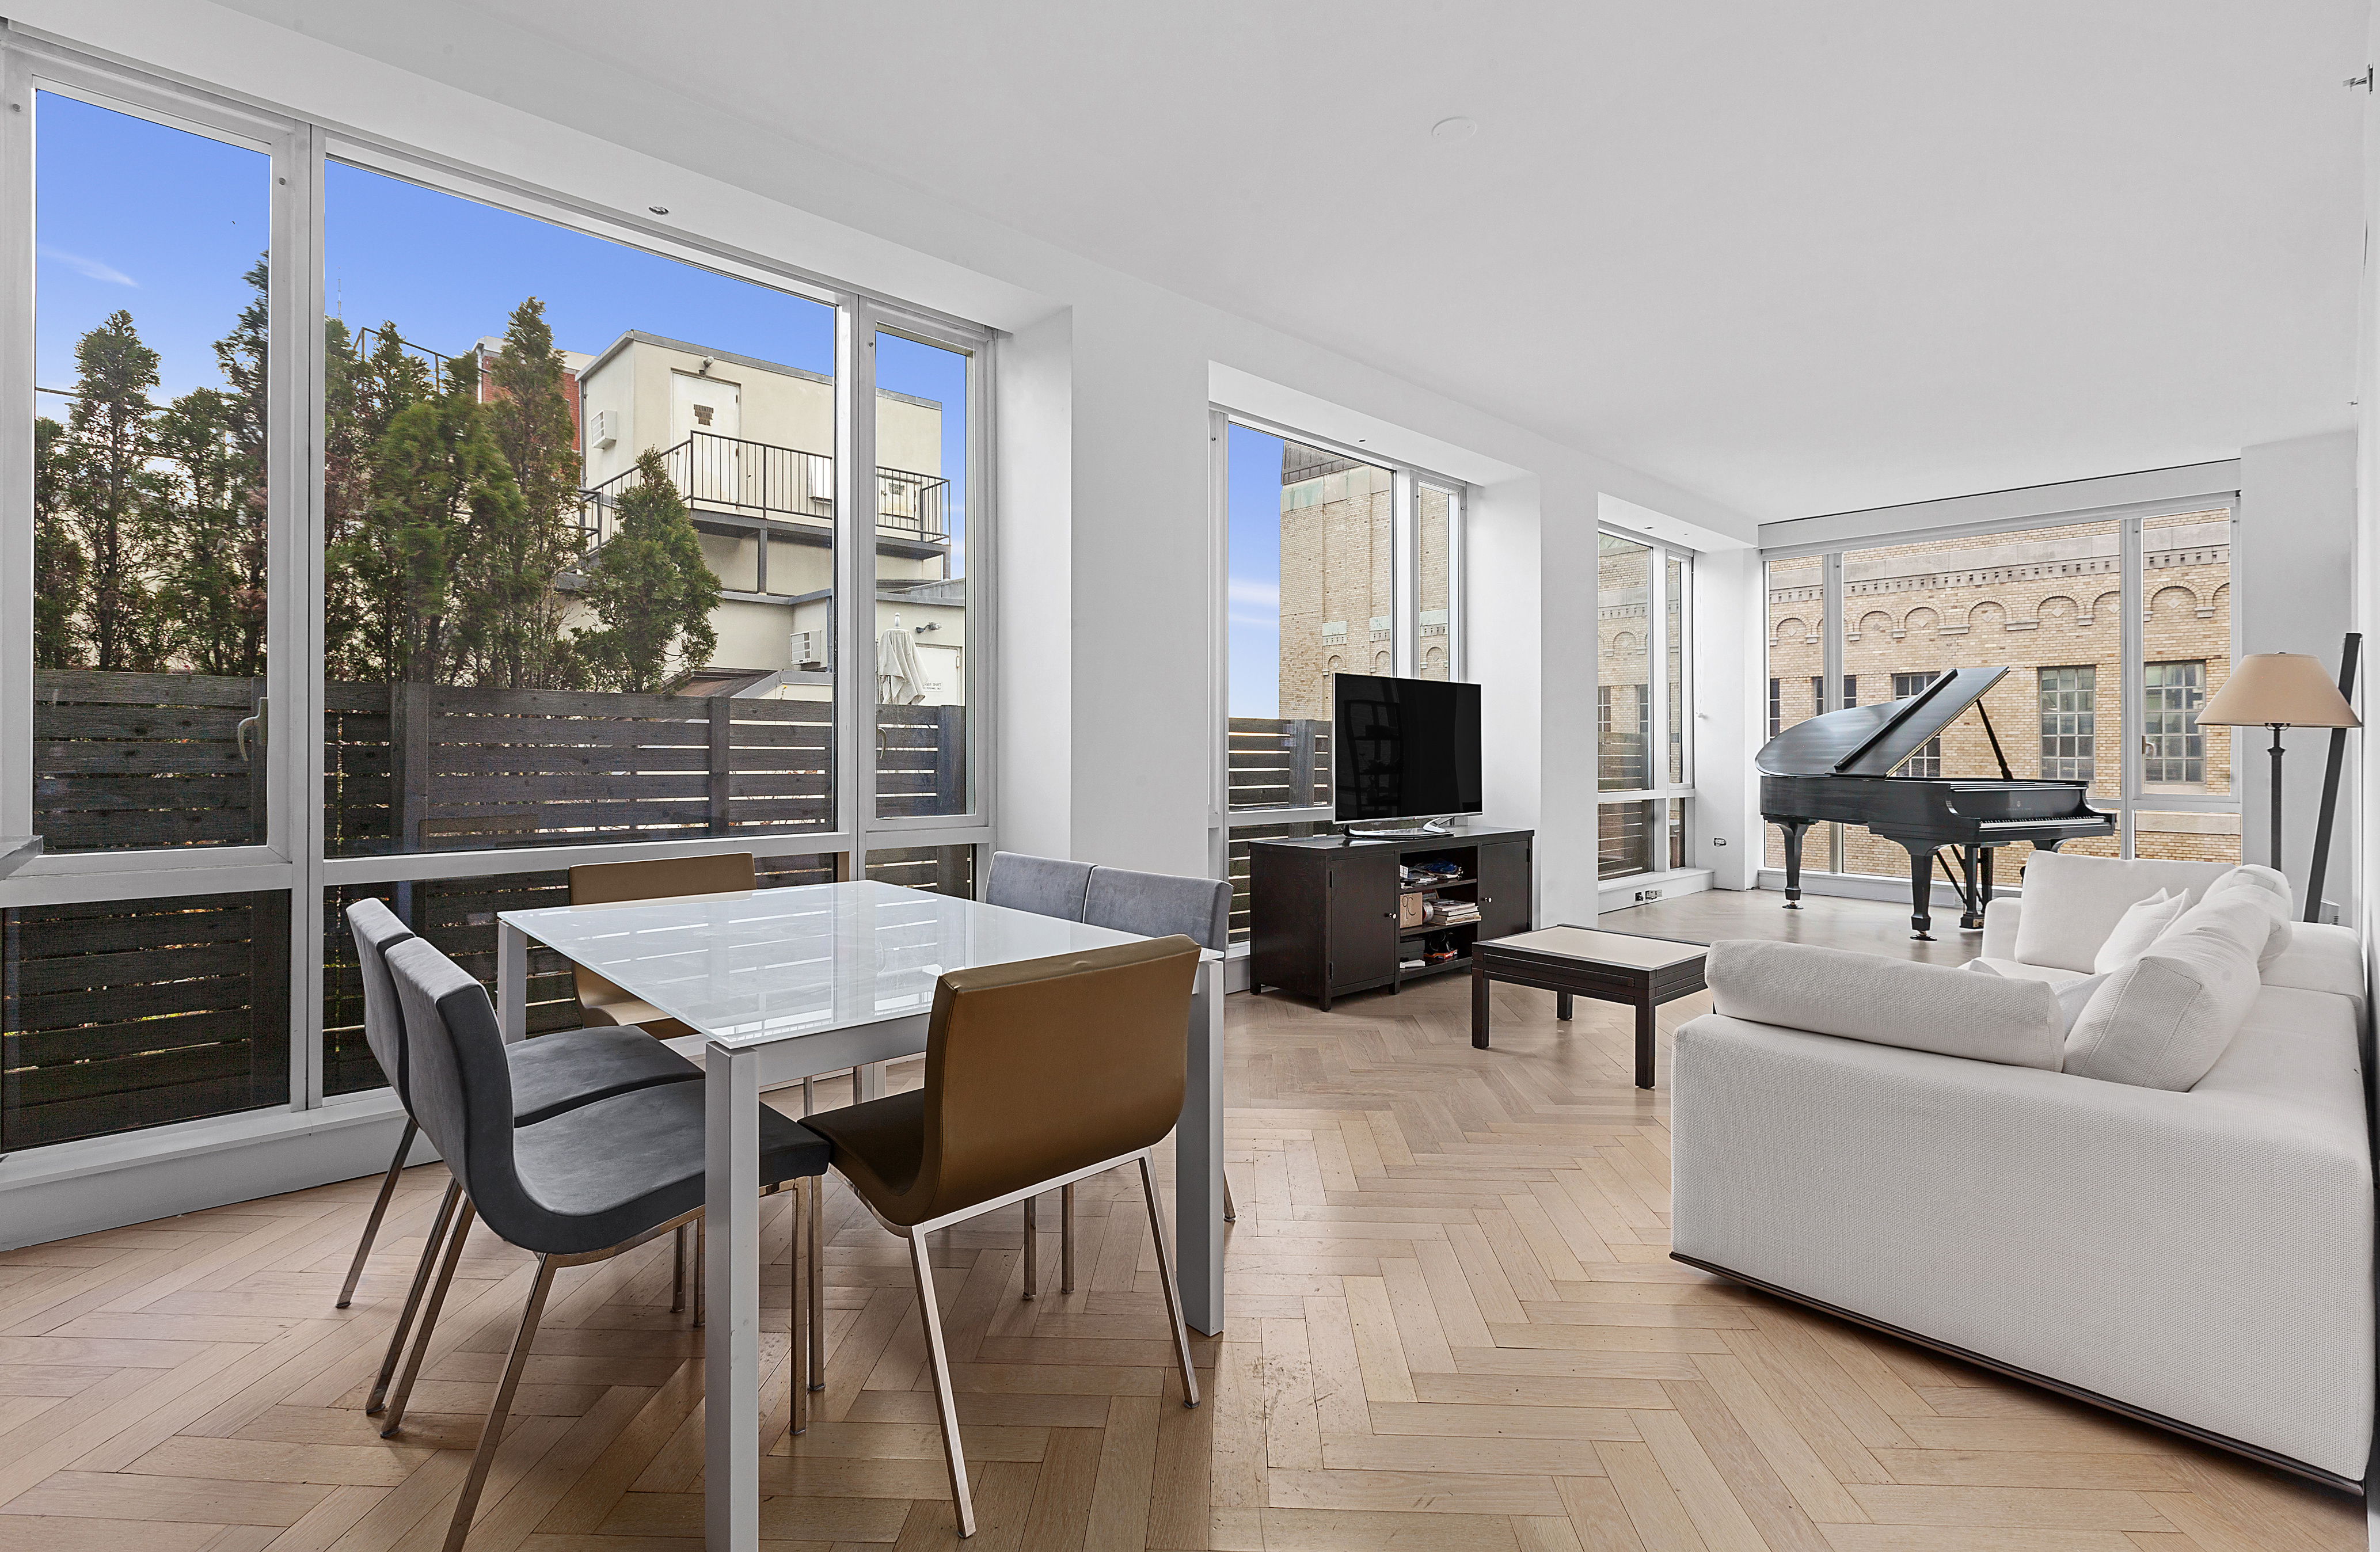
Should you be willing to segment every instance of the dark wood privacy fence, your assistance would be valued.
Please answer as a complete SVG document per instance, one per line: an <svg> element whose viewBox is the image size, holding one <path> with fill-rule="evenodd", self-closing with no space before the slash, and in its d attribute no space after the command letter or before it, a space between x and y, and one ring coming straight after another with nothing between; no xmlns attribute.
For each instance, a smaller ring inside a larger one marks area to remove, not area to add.
<svg viewBox="0 0 2380 1552"><path fill-rule="evenodd" d="M832 829L832 707L813 702L332 683L327 686L323 733L326 843L332 855L449 852L594 842L725 836L749 843L771 886L832 879L834 858L799 854L804 833ZM0 1151L286 1102L290 1042L287 895L261 893L0 911ZM59 853L264 842L266 761L253 726L243 754L240 723L257 714L261 682L193 675L41 671L36 676L35 827ZM384 1083L361 1037L360 988L343 907L362 892L387 899L407 923L492 988L497 912L565 902L566 872L557 870L329 891L323 907L325 1091L337 1095ZM961 812L966 801L965 708L876 708L880 808L886 815ZM971 890L971 851L921 847L870 858L870 873L918 887ZM529 1028L562 1028L579 1022L566 963L540 949L531 955Z"/></svg>
<svg viewBox="0 0 2380 1552"><path fill-rule="evenodd" d="M1259 719L1232 717L1228 721L1228 798L1231 808L1300 806L1331 802L1330 727L1327 721L1303 719Z"/></svg>
<svg viewBox="0 0 2380 1552"><path fill-rule="evenodd" d="M33 764L36 825L51 852L263 842L265 762L242 757L239 728L255 714L262 681L188 674L42 671L35 675Z"/></svg>
<svg viewBox="0 0 2380 1552"><path fill-rule="evenodd" d="M325 824L332 856L714 836L771 836L832 829L833 715L829 702L332 683L325 686ZM254 728L243 749L239 726L256 714L261 682L191 675L43 672L37 674L35 827L55 852L263 842L265 762ZM879 812L886 816L963 812L967 803L965 707L876 707Z"/></svg>
<svg viewBox="0 0 2380 1552"><path fill-rule="evenodd" d="M0 1151L287 1103L290 1057L287 894L269 891L6 909L0 918Z"/></svg>

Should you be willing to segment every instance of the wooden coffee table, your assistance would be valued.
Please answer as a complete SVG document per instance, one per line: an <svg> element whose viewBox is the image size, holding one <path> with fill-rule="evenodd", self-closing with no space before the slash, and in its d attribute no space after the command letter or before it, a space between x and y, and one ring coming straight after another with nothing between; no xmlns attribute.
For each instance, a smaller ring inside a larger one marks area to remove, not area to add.
<svg viewBox="0 0 2380 1552"><path fill-rule="evenodd" d="M1472 952L1472 1045L1480 1049L1489 1048L1489 983L1500 981L1555 991L1557 1019L1571 1019L1574 994L1635 1007L1635 1086L1651 1089L1655 1080L1655 1009L1662 1003L1703 989L1706 945L1563 925L1475 943Z"/></svg>

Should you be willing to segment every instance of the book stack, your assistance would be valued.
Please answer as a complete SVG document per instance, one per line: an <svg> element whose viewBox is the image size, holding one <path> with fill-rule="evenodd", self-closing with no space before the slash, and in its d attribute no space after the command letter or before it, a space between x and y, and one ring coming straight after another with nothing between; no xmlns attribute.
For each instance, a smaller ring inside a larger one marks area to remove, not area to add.
<svg viewBox="0 0 2380 1552"><path fill-rule="evenodd" d="M1454 926L1477 923L1480 919L1480 912L1475 902L1441 899L1436 903L1433 925Z"/></svg>

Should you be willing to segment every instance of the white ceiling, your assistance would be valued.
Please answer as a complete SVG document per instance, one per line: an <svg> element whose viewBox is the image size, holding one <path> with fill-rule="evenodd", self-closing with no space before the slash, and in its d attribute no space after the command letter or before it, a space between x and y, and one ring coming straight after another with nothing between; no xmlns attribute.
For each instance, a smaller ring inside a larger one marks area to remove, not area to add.
<svg viewBox="0 0 2380 1552"><path fill-rule="evenodd" d="M624 141L640 119L692 96L1100 261L1343 353L1762 517L1778 518L2195 461L2350 423L2361 222L2360 152L2366 0L1953 0L1801 5L1590 3L1099 4L1085 0L823 5L738 0L663 8L647 0L415 0L411 6L234 0L239 8L476 90L613 66L651 85L650 101L618 103ZM1478 121L1475 138L1444 145L1428 128L1454 114Z"/></svg>

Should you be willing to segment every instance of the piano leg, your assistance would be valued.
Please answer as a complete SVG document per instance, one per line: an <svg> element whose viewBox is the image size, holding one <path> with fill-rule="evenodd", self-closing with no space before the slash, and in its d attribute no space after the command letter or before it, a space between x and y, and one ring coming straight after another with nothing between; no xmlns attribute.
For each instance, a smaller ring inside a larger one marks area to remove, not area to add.
<svg viewBox="0 0 2380 1552"><path fill-rule="evenodd" d="M1963 908L1960 924L1963 929L1974 930L1982 928L1985 902L1978 879L1979 855L1988 855L1986 849L1973 845L1961 845Z"/></svg>
<svg viewBox="0 0 2380 1552"><path fill-rule="evenodd" d="M1994 893L1994 847L1980 847L1980 901L1978 906L1978 919L1980 924L1982 913L1987 912Z"/></svg>
<svg viewBox="0 0 2380 1552"><path fill-rule="evenodd" d="M1935 862L1934 850L1929 844L1907 843L1912 864L1912 936L1914 940L1931 941L1930 928L1930 891Z"/></svg>
<svg viewBox="0 0 2380 1552"><path fill-rule="evenodd" d="M1806 820L1778 820L1782 834L1786 879L1784 909L1800 910L1801 889L1800 885L1803 843L1810 823Z"/></svg>

